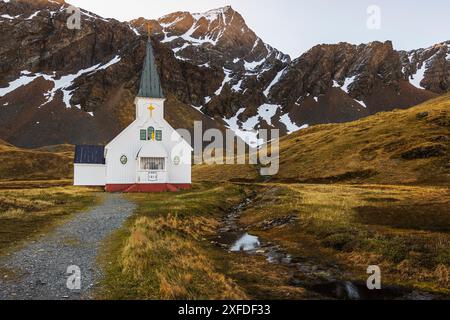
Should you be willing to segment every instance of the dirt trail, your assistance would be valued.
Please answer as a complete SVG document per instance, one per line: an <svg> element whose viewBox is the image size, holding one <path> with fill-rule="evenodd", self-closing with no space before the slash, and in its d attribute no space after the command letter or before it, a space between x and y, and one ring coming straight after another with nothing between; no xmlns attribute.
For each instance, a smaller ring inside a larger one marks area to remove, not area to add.
<svg viewBox="0 0 450 320"><path fill-rule="evenodd" d="M60 299L68 299L72 300L92 298L92 290L96 283L101 279L102 273L96 262L97 255L102 241L115 230L121 226L127 217L133 213L135 205L127 200L120 194L105 194L101 204L82 213L78 214L72 219L57 228L49 234L30 244L10 255L0 259L0 270L8 270L7 275L0 279L0 300L19 299L49 300ZM71 290L67 288L68 279L71 274L67 273L69 266L77 266L81 272L81 290Z"/></svg>

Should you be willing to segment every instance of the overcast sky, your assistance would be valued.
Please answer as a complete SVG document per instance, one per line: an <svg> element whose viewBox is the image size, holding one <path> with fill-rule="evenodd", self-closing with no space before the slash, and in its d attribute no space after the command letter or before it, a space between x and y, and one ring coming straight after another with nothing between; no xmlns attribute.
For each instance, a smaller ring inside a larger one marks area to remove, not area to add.
<svg viewBox="0 0 450 320"><path fill-rule="evenodd" d="M122 21L129 20L142 16L146 18L157 18L175 11L203 12L211 9L229 5L242 14L248 25L266 42L295 58L316 44L325 43L335 43L343 41L357 44L378 40L393 40L395 49L412 49L424 47L450 39L450 1L444 0L326 0L139 0L67 0L67 2L106 17L112 17ZM372 30L366 26L369 16L376 19L377 11L366 12L371 5L376 5L380 10L380 25L376 20L370 19Z"/></svg>

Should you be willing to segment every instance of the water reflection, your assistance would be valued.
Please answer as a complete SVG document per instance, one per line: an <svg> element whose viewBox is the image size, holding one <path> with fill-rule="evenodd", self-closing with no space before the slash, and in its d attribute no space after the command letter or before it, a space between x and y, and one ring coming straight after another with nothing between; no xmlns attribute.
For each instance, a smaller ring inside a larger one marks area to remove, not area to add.
<svg viewBox="0 0 450 320"><path fill-rule="evenodd" d="M257 249L261 244L258 237L245 233L242 237L237 240L231 247L230 250L231 252L250 251Z"/></svg>

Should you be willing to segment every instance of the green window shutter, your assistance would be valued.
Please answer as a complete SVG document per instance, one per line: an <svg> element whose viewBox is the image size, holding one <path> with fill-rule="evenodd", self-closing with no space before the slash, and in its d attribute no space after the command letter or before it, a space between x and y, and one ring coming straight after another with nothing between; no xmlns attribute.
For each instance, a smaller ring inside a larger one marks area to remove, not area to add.
<svg viewBox="0 0 450 320"><path fill-rule="evenodd" d="M158 141L162 141L162 130L157 130L156 133L156 140Z"/></svg>
<svg viewBox="0 0 450 320"><path fill-rule="evenodd" d="M147 131L145 130L140 130L140 140L145 141L147 140Z"/></svg>

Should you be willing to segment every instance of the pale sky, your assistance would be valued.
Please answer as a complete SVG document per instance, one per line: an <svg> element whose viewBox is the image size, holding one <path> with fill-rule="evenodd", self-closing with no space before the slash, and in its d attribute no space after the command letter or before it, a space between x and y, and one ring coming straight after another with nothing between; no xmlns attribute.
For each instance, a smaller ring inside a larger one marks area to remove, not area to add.
<svg viewBox="0 0 450 320"><path fill-rule="evenodd" d="M396 49L413 49L426 47L439 42L450 40L450 1L443 0L306 0L122 0L67 0L67 2L108 18L115 18L122 21L134 19L141 16L154 19L175 11L203 12L211 9L230 5L243 16L249 26L266 42L295 58L315 45L323 43L337 43L343 41L356 44L365 43L376 40L392 40ZM380 29L369 29L366 24L369 17L367 11L370 5L377 5L380 10Z"/></svg>

